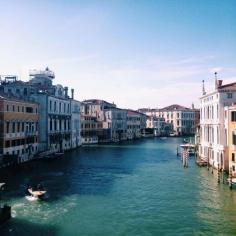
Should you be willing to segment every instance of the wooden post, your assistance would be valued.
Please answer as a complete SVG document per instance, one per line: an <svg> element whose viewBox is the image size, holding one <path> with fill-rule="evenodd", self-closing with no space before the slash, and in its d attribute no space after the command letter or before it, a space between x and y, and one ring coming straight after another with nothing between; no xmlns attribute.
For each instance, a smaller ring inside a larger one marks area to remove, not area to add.
<svg viewBox="0 0 236 236"><path fill-rule="evenodd" d="M232 167L230 167L229 176L229 187L232 191Z"/></svg>
<svg viewBox="0 0 236 236"><path fill-rule="evenodd" d="M207 169L209 172L209 156L207 156Z"/></svg>
<svg viewBox="0 0 236 236"><path fill-rule="evenodd" d="M218 182L217 180L218 184L220 184L220 175L219 162L218 164Z"/></svg>

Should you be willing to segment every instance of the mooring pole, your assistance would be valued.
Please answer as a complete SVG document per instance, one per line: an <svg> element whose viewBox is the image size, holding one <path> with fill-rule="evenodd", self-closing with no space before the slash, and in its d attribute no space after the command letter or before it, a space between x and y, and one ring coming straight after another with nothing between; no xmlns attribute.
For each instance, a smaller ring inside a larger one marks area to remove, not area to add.
<svg viewBox="0 0 236 236"><path fill-rule="evenodd" d="M219 162L218 164L218 182L217 180L218 184L220 184L220 175Z"/></svg>
<svg viewBox="0 0 236 236"><path fill-rule="evenodd" d="M229 173L229 187L232 191L232 168L231 166Z"/></svg>

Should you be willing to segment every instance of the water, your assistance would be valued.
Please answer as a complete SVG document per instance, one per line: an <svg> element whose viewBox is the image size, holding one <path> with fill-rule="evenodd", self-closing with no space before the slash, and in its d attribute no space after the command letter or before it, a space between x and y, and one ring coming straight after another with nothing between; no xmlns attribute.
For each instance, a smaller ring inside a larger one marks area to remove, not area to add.
<svg viewBox="0 0 236 236"><path fill-rule="evenodd" d="M147 139L121 144L84 147L66 154L63 159L30 163L13 173L1 173L1 181L7 181L8 189L6 196L12 206L13 218L0 229L0 235L41 235L110 236L114 236L189 235L236 235L236 190L230 191L226 185L217 185L217 172L213 174L205 168L196 167L192 158L189 168L184 169L179 159L176 155L176 146L183 140L179 138L169 138L165 140L157 139ZM39 202L28 202L24 196L24 186L30 181L34 183L43 182L49 193L48 200Z"/></svg>

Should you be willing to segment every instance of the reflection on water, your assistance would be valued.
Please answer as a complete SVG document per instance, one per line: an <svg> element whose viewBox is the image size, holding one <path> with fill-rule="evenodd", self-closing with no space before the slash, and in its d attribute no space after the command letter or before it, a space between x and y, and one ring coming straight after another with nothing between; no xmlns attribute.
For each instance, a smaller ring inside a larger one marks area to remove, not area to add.
<svg viewBox="0 0 236 236"><path fill-rule="evenodd" d="M191 159L189 168L183 168L179 159L176 155L176 146L183 139L171 138L166 140L156 139L149 139L113 145L100 145L82 148L66 154L64 158L52 161L36 162L28 164L13 173L1 173L1 180L7 182L8 186L7 196L12 206L14 218L0 230L6 235L128 235L233 235L236 231L236 191L230 191L226 185L217 185L217 173L212 174L205 168L197 168ZM42 182L48 190L49 198L45 201L28 202L24 196L25 185L30 182L35 183Z"/></svg>

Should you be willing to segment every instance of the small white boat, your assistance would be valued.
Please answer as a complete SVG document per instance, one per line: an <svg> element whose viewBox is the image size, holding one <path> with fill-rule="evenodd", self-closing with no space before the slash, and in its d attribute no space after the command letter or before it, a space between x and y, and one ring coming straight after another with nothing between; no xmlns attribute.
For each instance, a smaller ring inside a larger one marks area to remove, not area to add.
<svg viewBox="0 0 236 236"><path fill-rule="evenodd" d="M38 197L34 196L25 196L25 198L29 201L35 201L39 199Z"/></svg>
<svg viewBox="0 0 236 236"><path fill-rule="evenodd" d="M43 196L46 192L47 191L43 191L37 190L39 191L33 191L32 189L28 189L28 191L31 195L35 197L39 197Z"/></svg>

